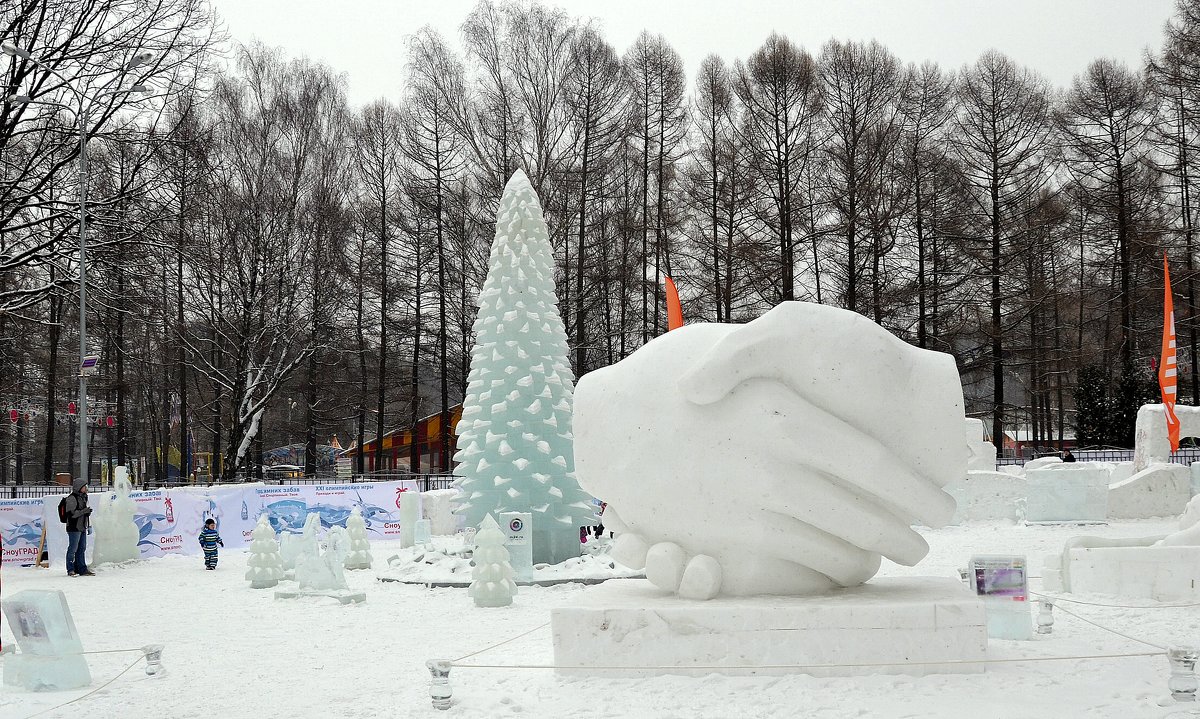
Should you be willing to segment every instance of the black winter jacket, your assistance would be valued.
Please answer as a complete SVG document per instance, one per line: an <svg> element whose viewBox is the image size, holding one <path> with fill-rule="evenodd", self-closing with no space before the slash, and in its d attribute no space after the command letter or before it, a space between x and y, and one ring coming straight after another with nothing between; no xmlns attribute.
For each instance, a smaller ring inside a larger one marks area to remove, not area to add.
<svg viewBox="0 0 1200 719"><path fill-rule="evenodd" d="M87 495L80 492L74 492L67 496L64 508L67 517L66 532L86 532L89 526L92 509L87 506Z"/></svg>

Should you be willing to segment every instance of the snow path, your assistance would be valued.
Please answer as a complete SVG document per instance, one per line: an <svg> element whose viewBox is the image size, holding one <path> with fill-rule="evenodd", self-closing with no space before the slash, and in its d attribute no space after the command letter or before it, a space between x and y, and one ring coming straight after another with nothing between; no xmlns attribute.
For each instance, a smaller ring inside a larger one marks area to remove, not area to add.
<svg viewBox="0 0 1200 719"><path fill-rule="evenodd" d="M816 679L808 676L748 677L560 678L548 670L454 669L451 674L455 705L449 712L434 711L429 702L427 658L455 659L548 622L548 609L571 604L587 586L522 587L511 608L476 610L464 589L434 589L375 581L373 571L346 572L352 589L367 591L367 603L343 607L327 599L274 600L272 590L250 590L243 578L247 553L222 550L218 571L205 572L200 558L167 557L104 569L94 578L66 578L60 570L4 569L4 597L26 588L64 589L88 651L130 648L153 642L164 643L165 678L147 680L140 664L102 691L43 717L163 717L169 719L286 716L300 718L493 717L644 717L657 719L901 717L923 718L1154 717L1164 714L1153 702L1166 694L1166 658L1152 657L994 665L983 675L885 676ZM915 569L885 563L880 575L954 575L972 553L1026 553L1033 573L1040 574L1041 558L1073 535L1140 536L1173 531L1176 521L1153 520L1094 527L1024 527L995 523L922 532L931 545L930 556ZM1200 608L1114 609L1067 604L1072 611L1107 626L1161 644L1200 643ZM1055 634L1028 642L991 641L992 658L1134 652L1147 649L1056 612ZM551 663L550 631L549 626L469 660L486 664ZM33 695L6 687L0 690L0 718L19 719L82 695L83 691ZM96 687L116 675L136 654L102 654L88 657ZM373 544L376 569L384 569L396 545ZM1132 604L1151 602L1089 595L1080 599ZM6 624L2 633L6 645L13 639Z"/></svg>

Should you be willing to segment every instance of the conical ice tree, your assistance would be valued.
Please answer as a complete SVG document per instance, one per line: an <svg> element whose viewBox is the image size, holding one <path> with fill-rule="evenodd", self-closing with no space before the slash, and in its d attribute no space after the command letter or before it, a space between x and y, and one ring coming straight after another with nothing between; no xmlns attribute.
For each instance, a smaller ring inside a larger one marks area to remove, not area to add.
<svg viewBox="0 0 1200 719"><path fill-rule="evenodd" d="M251 588L268 588L277 585L284 573L278 543L273 529L265 514L260 516L257 524L251 535L250 555L247 561L247 571L244 578L251 582Z"/></svg>
<svg viewBox="0 0 1200 719"><path fill-rule="evenodd" d="M473 556L472 582L469 587L468 592L478 607L501 607L511 605L517 589L514 579L514 571L510 563L510 556L504 545L507 538L491 515L487 515L480 525Z"/></svg>
<svg viewBox="0 0 1200 719"><path fill-rule="evenodd" d="M596 523L591 497L580 488L574 473L572 418L573 377L567 358L566 333L557 308L550 241L539 201L525 174L519 169L506 185L498 210L496 234L490 253L488 274L479 297L479 313L473 327L476 336L462 416L456 428L459 496L455 512L465 515L467 525L476 526L489 514L526 511L532 514L533 562L555 564L580 554L579 527Z"/></svg>

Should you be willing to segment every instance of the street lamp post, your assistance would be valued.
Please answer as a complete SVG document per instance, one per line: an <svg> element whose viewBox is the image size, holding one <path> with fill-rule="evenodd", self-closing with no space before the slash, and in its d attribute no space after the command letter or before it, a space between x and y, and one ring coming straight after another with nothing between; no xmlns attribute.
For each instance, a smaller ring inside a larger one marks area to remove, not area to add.
<svg viewBox="0 0 1200 719"><path fill-rule="evenodd" d="M79 331L80 347L78 415L80 440L80 476L87 484L89 471L89 439L87 423L87 377L90 368L85 368L87 361L86 300L86 206L88 191L87 135L88 131L90 102L105 95L121 93L119 89L98 92L94 98L89 98L69 79L35 57L28 51L4 42L0 47L0 51L11 57L17 57L36 65L58 77L75 96L78 103L77 118L79 141L78 176L79 188ZM122 66L118 80L131 70L149 62L152 58L151 53L139 53ZM31 96L18 94L5 99L9 104L47 104L67 108L60 103L33 100ZM146 86L135 84L123 93L146 92Z"/></svg>

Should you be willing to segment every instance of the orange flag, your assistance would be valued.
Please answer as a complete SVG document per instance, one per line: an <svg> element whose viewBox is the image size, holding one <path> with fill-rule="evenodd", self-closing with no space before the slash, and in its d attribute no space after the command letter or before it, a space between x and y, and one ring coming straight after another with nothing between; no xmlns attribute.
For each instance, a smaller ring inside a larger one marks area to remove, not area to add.
<svg viewBox="0 0 1200 719"><path fill-rule="evenodd" d="M668 331L676 329L683 326L683 316L680 302L676 287L671 278L666 275L666 294L668 327Z"/></svg>
<svg viewBox="0 0 1200 719"><path fill-rule="evenodd" d="M1175 412L1175 406L1177 395L1177 371L1176 338L1172 294L1166 253L1164 251L1164 277L1165 283L1164 306L1164 325L1162 338L1161 357L1158 370L1158 376L1162 400L1164 406L1171 448L1173 452L1179 449L1180 424Z"/></svg>

